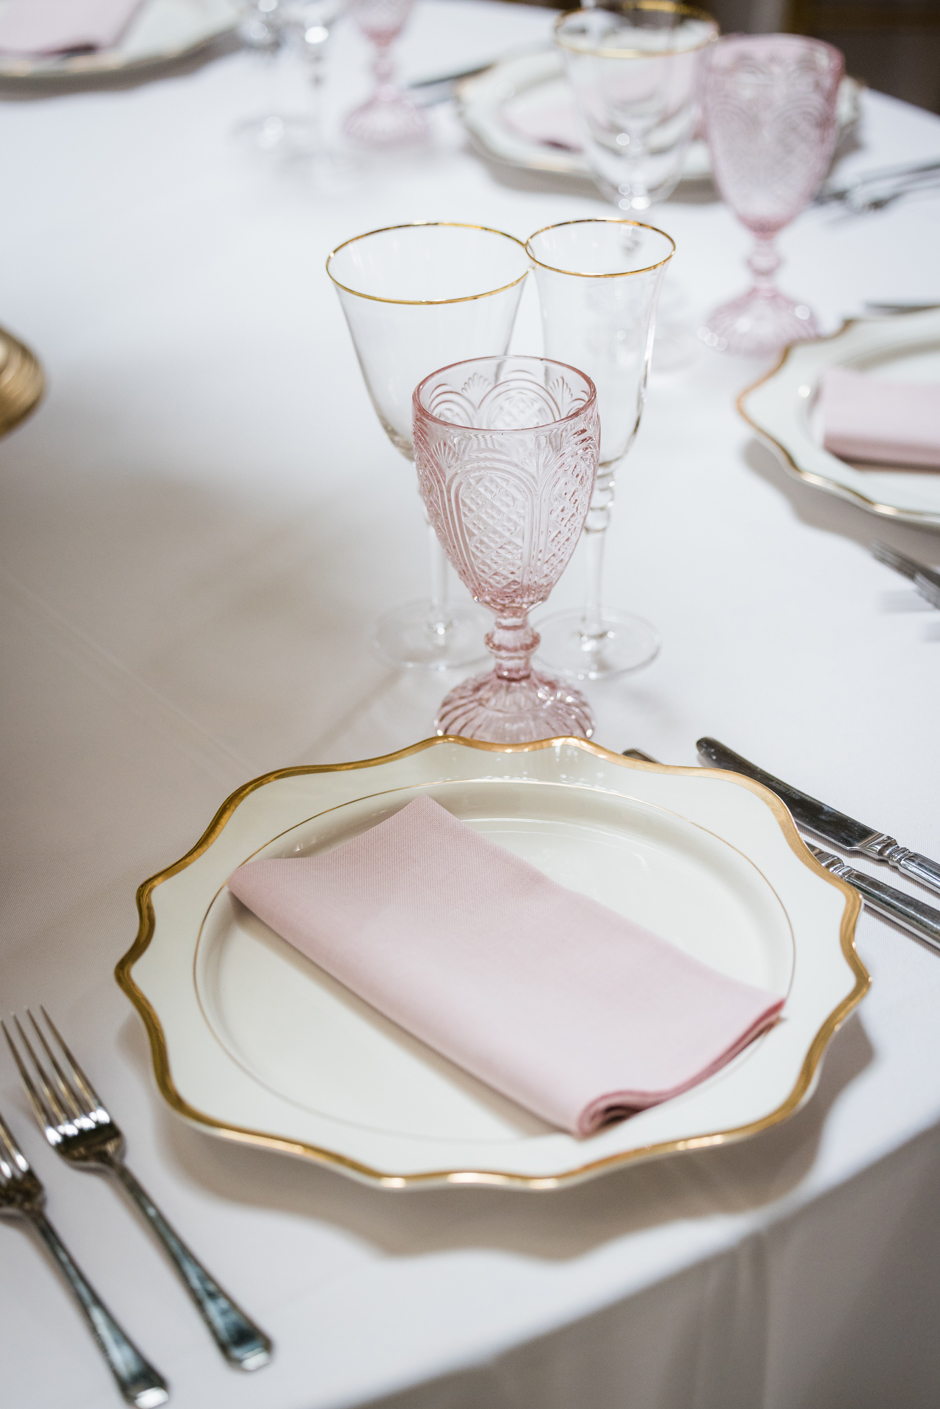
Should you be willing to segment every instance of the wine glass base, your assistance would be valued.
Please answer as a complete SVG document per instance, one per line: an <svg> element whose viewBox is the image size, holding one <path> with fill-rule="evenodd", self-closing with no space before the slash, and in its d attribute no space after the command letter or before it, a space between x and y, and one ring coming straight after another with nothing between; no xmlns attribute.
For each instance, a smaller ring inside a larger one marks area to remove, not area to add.
<svg viewBox="0 0 940 1409"><path fill-rule="evenodd" d="M355 143L368 147L391 148L411 145L426 141L430 135L430 125L426 114L405 96L397 93L386 97L374 97L348 115L343 124L344 133Z"/></svg>
<svg viewBox="0 0 940 1409"><path fill-rule="evenodd" d="M819 337L820 331L814 315L807 305L796 302L775 289L753 288L745 294L718 308L698 334L705 343L716 350L746 357L764 357L774 355L791 343Z"/></svg>
<svg viewBox="0 0 940 1409"><path fill-rule="evenodd" d="M470 678L448 693L442 702L435 725L438 734L456 735L496 743L520 743L561 736L591 737L594 729L593 716L587 701L580 692L559 678L533 669L525 679L514 681L502 679L492 671Z"/></svg>
<svg viewBox="0 0 940 1409"><path fill-rule="evenodd" d="M490 618L489 614L470 604L447 604L445 630L436 630L431 625L431 603L425 599L408 603L391 611L376 624L371 640L372 648L386 663L399 667L434 670L467 667L485 658L487 653L483 640Z"/></svg>
<svg viewBox="0 0 940 1409"><path fill-rule="evenodd" d="M649 664L659 652L661 640L654 626L634 614L605 609L601 616L602 633L588 636L582 629L583 613L575 610L558 613L535 623L541 639L538 654L550 670L568 679L589 680L610 679Z"/></svg>

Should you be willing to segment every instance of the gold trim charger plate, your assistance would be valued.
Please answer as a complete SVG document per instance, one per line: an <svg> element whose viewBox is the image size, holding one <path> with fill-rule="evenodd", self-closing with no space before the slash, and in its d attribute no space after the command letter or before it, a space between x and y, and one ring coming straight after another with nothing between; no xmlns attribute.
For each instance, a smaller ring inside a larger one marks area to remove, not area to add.
<svg viewBox="0 0 940 1409"><path fill-rule="evenodd" d="M0 55L0 81L21 80L37 81L122 72L167 62L187 55L234 29L240 17L241 7L238 0L146 0L113 49L84 53L37 56Z"/></svg>
<svg viewBox="0 0 940 1409"><path fill-rule="evenodd" d="M811 1095L826 1044L870 982L853 946L859 895L813 860L779 799L755 783L724 771L638 763L576 738L505 747L446 737L427 740L395 754L352 764L286 769L249 782L228 798L194 849L140 887L138 939L117 967L117 980L148 1026L158 1087L175 1112L216 1135L309 1158L368 1183L390 1188L473 1183L542 1190L587 1178L632 1161L739 1139L766 1129L794 1112ZM428 1049L301 956L232 898L225 883L234 869L252 857L295 857L330 848L380 822L420 794L429 795L476 830L568 885L635 919L719 969L786 995L783 1020L714 1076L682 1095L581 1140L554 1129Z"/></svg>
<svg viewBox="0 0 940 1409"><path fill-rule="evenodd" d="M455 91L458 109L464 124L481 151L502 161L526 169L591 178L591 170L583 152L543 143L525 133L526 120L547 109L557 110L572 103L561 53L554 47L507 56L480 73L461 80ZM837 112L840 140L851 128L859 116L861 84L847 77L840 88ZM691 141L683 165L682 180L702 180L711 177L710 160L706 143L702 139Z"/></svg>
<svg viewBox="0 0 940 1409"><path fill-rule="evenodd" d="M940 471L848 463L823 448L819 409L819 386L827 370L842 366L890 380L923 380L940 382L940 308L878 319L849 320L831 337L791 345L773 370L742 393L737 406L744 418L779 457L786 469L805 482L846 499L875 514L907 522L940 527Z"/></svg>

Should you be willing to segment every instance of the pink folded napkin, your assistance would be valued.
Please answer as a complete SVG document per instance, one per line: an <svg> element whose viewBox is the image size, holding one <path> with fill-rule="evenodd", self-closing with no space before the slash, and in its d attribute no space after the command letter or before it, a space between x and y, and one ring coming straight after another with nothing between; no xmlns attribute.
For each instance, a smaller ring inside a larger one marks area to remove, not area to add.
<svg viewBox="0 0 940 1409"><path fill-rule="evenodd" d="M940 383L922 382L892 382L846 368L836 367L825 373L821 385L821 409L825 448L843 459L876 463L884 465L940 469Z"/></svg>
<svg viewBox="0 0 940 1409"><path fill-rule="evenodd" d="M144 0L9 0L0 16L0 51L25 55L38 55L111 48L115 45Z"/></svg>
<svg viewBox="0 0 940 1409"><path fill-rule="evenodd" d="M428 797L419 797L383 823L330 851L304 858L250 861L228 879L231 892L285 939L375 1007L454 1062L554 1125L585 1136L612 1119L668 1099L712 1074L776 1019L784 1000L715 972L650 932L584 896L568 890L462 823Z"/></svg>
<svg viewBox="0 0 940 1409"><path fill-rule="evenodd" d="M503 119L506 125L521 135L539 144L562 150L577 152L582 150L582 140L573 101L568 98L529 106L519 110L515 108L503 108Z"/></svg>

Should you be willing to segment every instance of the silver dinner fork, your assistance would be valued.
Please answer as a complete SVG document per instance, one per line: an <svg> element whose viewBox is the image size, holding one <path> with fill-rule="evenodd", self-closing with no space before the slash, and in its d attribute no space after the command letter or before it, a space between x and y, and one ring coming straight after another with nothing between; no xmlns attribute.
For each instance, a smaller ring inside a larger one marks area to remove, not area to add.
<svg viewBox="0 0 940 1409"><path fill-rule="evenodd" d="M940 606L940 571L922 564L881 541L877 540L871 543L870 551L877 560L913 582L919 593L934 606Z"/></svg>
<svg viewBox="0 0 940 1409"><path fill-rule="evenodd" d="M246 1372L260 1368L271 1359L272 1342L223 1291L172 1228L123 1161L125 1144L123 1134L106 1109L44 1008L40 1009L58 1051L28 1009L28 1016L48 1063L42 1063L17 1017L13 1021L34 1073L4 1023L0 1022L38 1122L49 1144L64 1160L79 1167L103 1171L116 1178L151 1225L227 1361Z"/></svg>
<svg viewBox="0 0 940 1409"><path fill-rule="evenodd" d="M119 1326L74 1261L44 1213L45 1189L20 1150L7 1124L0 1114L0 1216L20 1219L33 1227L47 1248L77 1301L95 1340L105 1357L125 1400L139 1409L155 1409L168 1401L167 1383L145 1359Z"/></svg>

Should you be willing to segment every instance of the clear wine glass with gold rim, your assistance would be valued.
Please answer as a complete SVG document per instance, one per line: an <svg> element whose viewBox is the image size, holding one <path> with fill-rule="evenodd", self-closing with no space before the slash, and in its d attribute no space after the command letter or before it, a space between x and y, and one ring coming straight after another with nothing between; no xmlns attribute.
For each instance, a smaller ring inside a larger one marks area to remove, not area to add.
<svg viewBox="0 0 940 1409"><path fill-rule="evenodd" d="M521 241L498 230L468 224L419 222L370 232L346 241L329 255L326 267L339 295L368 393L385 432L405 460L413 460L412 392L431 371L463 359L506 353L530 261ZM431 557L431 590L429 599L409 603L388 613L376 626L372 640L378 655L393 665L438 669L465 665L481 658L481 613L470 604L448 602L446 557L433 530L429 530Z"/></svg>

